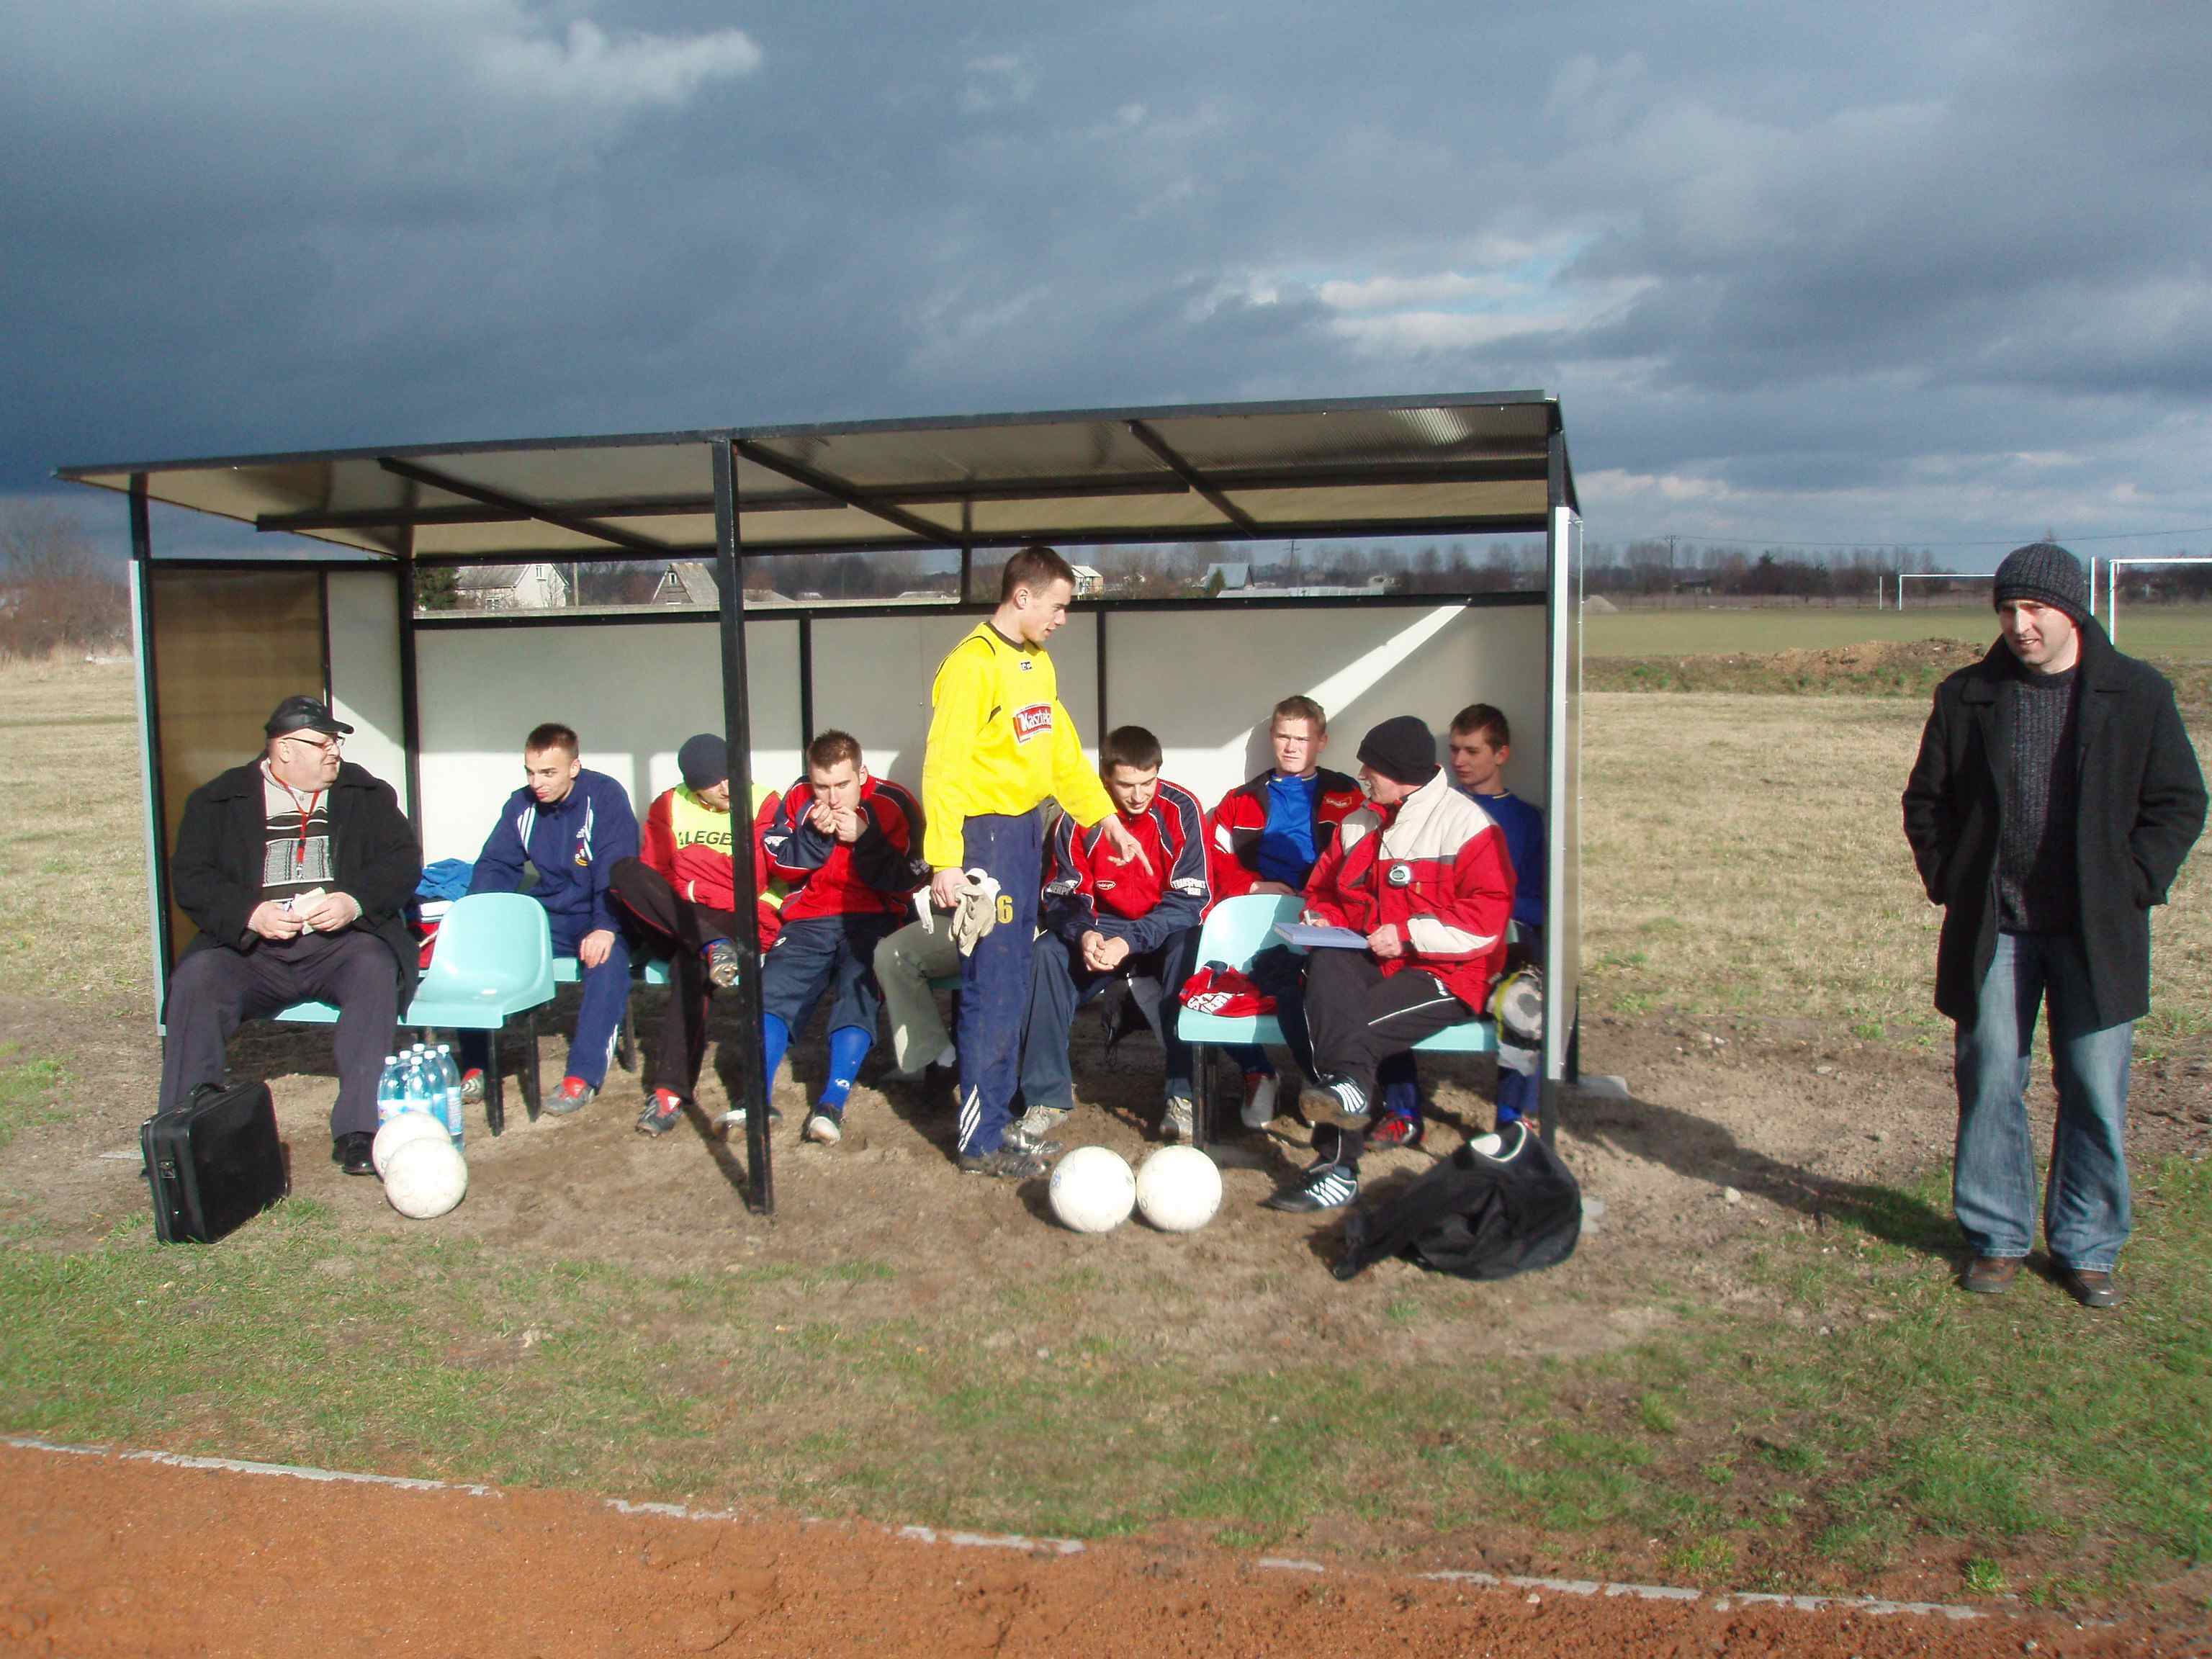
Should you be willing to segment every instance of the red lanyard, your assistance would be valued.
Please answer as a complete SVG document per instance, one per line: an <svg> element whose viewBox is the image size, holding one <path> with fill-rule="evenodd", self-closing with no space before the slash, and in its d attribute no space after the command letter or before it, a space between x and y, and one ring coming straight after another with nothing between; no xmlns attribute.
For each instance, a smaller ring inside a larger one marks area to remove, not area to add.
<svg viewBox="0 0 2212 1659"><path fill-rule="evenodd" d="M295 843L295 877L302 873L305 866L307 838L312 816L322 793L319 789L311 793L305 806L300 806L300 798L291 787L280 779L275 779L272 772L271 780L283 788L293 805L300 810L300 831Z"/></svg>

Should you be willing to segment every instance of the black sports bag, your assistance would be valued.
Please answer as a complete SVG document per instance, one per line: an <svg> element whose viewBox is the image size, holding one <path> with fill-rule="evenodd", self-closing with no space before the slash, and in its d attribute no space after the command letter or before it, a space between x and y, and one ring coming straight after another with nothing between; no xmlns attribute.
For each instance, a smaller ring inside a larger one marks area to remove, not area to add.
<svg viewBox="0 0 2212 1659"><path fill-rule="evenodd" d="M1549 1147L1522 1124L1507 1129L1495 1156L1467 1144L1374 1209L1357 1209L1346 1218L1346 1254L1332 1268L1338 1279L1349 1279L1376 1261L1400 1254L1426 1268L1474 1279L1495 1279L1558 1264L1571 1255L1579 1236L1583 1206L1577 1184Z"/></svg>
<svg viewBox="0 0 2212 1659"><path fill-rule="evenodd" d="M268 1086L256 1083L228 1088L203 1084L185 1103L148 1119L141 1127L142 1149L151 1193L157 1238L162 1243L211 1243L222 1238L289 1194L289 1171Z"/></svg>

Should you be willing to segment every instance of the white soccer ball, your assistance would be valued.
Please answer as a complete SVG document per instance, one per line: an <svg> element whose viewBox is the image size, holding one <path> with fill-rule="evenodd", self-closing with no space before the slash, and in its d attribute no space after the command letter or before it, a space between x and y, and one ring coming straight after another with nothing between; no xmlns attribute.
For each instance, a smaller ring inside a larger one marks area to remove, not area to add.
<svg viewBox="0 0 2212 1659"><path fill-rule="evenodd" d="M1135 1179L1135 1203L1147 1222L1161 1231L1177 1233L1194 1231L1212 1219L1219 1208L1223 1191L1219 1170L1209 1156L1196 1146L1174 1146L1159 1148L1145 1160Z"/></svg>
<svg viewBox="0 0 2212 1659"><path fill-rule="evenodd" d="M1126 1160L1109 1148L1087 1145L1067 1152L1053 1169L1049 1182L1049 1198L1054 1212L1063 1224L1080 1233L1104 1233L1127 1219L1137 1200L1137 1182Z"/></svg>
<svg viewBox="0 0 2212 1659"><path fill-rule="evenodd" d="M385 1176L389 1161L398 1146L418 1139L437 1138L450 1142L450 1136L442 1118L420 1111L399 1112L386 1121L376 1132L372 1148L372 1162L379 1176Z"/></svg>
<svg viewBox="0 0 2212 1659"><path fill-rule="evenodd" d="M413 1219L435 1218L450 1212L460 1202L467 1188L468 1173L465 1158L446 1136L410 1139L395 1149L384 1172L385 1192L394 1208Z"/></svg>

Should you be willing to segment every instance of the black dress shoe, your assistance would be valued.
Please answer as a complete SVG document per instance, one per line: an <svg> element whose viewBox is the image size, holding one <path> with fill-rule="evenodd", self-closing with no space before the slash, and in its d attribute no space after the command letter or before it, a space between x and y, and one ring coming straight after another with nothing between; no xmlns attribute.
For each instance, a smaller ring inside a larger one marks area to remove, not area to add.
<svg viewBox="0 0 2212 1659"><path fill-rule="evenodd" d="M372 1176L375 1174L373 1155L374 1135L367 1132L354 1132L337 1136L333 1141L331 1158L348 1176Z"/></svg>
<svg viewBox="0 0 2212 1659"><path fill-rule="evenodd" d="M2111 1272L2059 1267L2056 1274L2058 1283L2077 1303L2087 1308L2102 1310L2119 1306L2125 1299L2124 1290Z"/></svg>

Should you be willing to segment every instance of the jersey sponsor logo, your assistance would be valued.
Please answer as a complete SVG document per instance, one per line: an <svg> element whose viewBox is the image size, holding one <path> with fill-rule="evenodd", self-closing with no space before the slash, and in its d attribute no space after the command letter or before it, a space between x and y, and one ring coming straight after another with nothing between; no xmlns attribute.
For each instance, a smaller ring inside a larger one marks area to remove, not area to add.
<svg viewBox="0 0 2212 1659"><path fill-rule="evenodd" d="M1049 703L1038 703L1027 706L1015 711L1012 717L1017 741L1024 744L1037 735L1049 732L1052 728L1052 710Z"/></svg>

